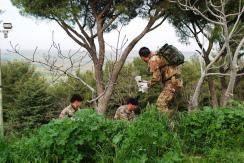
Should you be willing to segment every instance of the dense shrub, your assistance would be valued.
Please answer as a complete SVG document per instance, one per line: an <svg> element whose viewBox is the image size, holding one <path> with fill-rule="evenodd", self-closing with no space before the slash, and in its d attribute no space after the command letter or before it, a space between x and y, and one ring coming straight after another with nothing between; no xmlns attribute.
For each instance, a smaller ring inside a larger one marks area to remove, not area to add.
<svg viewBox="0 0 244 163"><path fill-rule="evenodd" d="M70 119L57 120L50 123L41 127L37 134L32 136L31 138L24 138L11 146L14 151L14 161L18 162L24 159L25 160L33 161L45 159L46 161L53 162L58 162L62 160L69 162L78 162L82 160L88 162L94 162L97 160L101 160L103 159L110 160L114 154L115 148L112 142L112 138L125 129L126 122L116 122L112 123L112 121L108 120L101 116L96 115L96 113L92 110L83 110L77 114L72 120Z"/></svg>
<svg viewBox="0 0 244 163"><path fill-rule="evenodd" d="M85 109L77 113L73 119L62 119L55 120L46 125L43 125L36 133L18 140L8 143L0 138L0 162L95 162L151 162L241 162L243 159L243 125L244 111L241 104L240 108L232 109L223 109L213 110L207 109L187 114L178 114L177 118L173 122L167 118L164 114L158 113L155 107L148 107L134 122L130 123L126 121L116 121L105 118L96 114L94 110ZM177 124L172 129L172 123Z"/></svg>
<svg viewBox="0 0 244 163"><path fill-rule="evenodd" d="M232 109L228 108L224 109L219 109L215 110L207 108L207 109L189 114L182 117L179 123L178 130L179 135L184 143L183 148L187 151L193 153L205 153L214 148L234 148L244 146L244 109Z"/></svg>
<svg viewBox="0 0 244 163"><path fill-rule="evenodd" d="M167 160L167 157L172 155L173 152L174 154L172 158L171 156L171 160L180 160L179 156L180 148L178 143L178 139L176 134L170 131L168 124L167 116L163 114L159 114L154 107L152 107L144 113L132 124L131 124L127 130L126 136L117 152L117 156L118 162L122 162L126 161L131 162L143 162L148 161L150 162L163 161Z"/></svg>
<svg viewBox="0 0 244 163"><path fill-rule="evenodd" d="M57 109L56 108L53 101L55 99L48 93L49 85L46 80L37 69L33 66L26 62L18 61L14 61L12 62L4 62L2 69L3 89L3 114L5 134L9 136L11 134L19 134L28 133L28 130L31 129L38 128L40 125L48 123L54 116L53 112Z"/></svg>
<svg viewBox="0 0 244 163"><path fill-rule="evenodd" d="M188 162L197 163L217 163L215 162L222 163L242 163L244 159L244 151L239 149L230 149L232 150L223 149L217 148L219 149L214 148L216 149L212 149L205 155L185 155L185 156L183 160L184 163L190 163Z"/></svg>
<svg viewBox="0 0 244 163"><path fill-rule="evenodd" d="M9 159L10 153L9 154L10 151L9 146L8 145L2 137L0 135L0 163L2 163L3 161L3 163L8 161L10 158Z"/></svg>

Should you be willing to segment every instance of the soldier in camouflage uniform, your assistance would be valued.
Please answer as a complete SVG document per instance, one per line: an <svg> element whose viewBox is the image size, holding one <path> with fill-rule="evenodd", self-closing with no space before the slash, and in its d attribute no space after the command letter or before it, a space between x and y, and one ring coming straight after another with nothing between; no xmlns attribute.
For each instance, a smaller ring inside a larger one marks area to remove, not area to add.
<svg viewBox="0 0 244 163"><path fill-rule="evenodd" d="M82 100L83 102L83 97L79 95L76 94L72 96L70 101L70 105L68 106L64 109L62 111L59 116L59 118L72 117L75 112L79 110L81 103Z"/></svg>
<svg viewBox="0 0 244 163"><path fill-rule="evenodd" d="M129 98L127 101L127 105L120 106L117 110L115 114L114 119L125 120L130 120L128 121L135 119L135 115L134 111L137 110L138 106L138 102L137 100L133 98Z"/></svg>
<svg viewBox="0 0 244 163"><path fill-rule="evenodd" d="M157 106L159 111L162 112L166 112L170 113L174 110L168 108L168 106L171 101L178 91L181 89L182 85L182 81L180 78L180 74L177 66L169 66L166 59L162 56L156 55L157 54L152 52L146 47L142 47L139 52L141 59L145 61L148 65L148 67L150 71L151 74L152 72L152 77L148 84L149 88L150 87L157 83L161 82L164 86L164 87L157 100Z"/></svg>

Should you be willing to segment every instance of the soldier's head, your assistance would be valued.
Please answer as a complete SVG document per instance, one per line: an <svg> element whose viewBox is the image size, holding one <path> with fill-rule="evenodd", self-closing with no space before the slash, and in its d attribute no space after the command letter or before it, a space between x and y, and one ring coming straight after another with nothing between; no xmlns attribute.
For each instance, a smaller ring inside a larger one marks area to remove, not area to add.
<svg viewBox="0 0 244 163"><path fill-rule="evenodd" d="M143 61L148 62L150 58L151 54L151 53L150 49L146 47L142 47L139 51L139 54L142 60L145 60Z"/></svg>
<svg viewBox="0 0 244 163"><path fill-rule="evenodd" d="M77 94L75 94L71 97L70 102L73 108L77 110L81 105L82 100L83 102L83 97Z"/></svg>
<svg viewBox="0 0 244 163"><path fill-rule="evenodd" d="M135 98L128 98L127 103L129 112L130 111L134 111L138 109L139 104L137 99Z"/></svg>

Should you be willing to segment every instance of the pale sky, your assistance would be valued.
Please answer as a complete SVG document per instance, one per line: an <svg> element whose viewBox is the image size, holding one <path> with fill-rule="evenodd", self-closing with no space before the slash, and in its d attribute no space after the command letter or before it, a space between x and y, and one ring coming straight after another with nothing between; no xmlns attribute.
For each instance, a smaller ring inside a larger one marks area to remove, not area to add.
<svg viewBox="0 0 244 163"><path fill-rule="evenodd" d="M51 44L52 35L52 31L54 31L55 42L60 43L62 49L78 49L79 47L73 40L69 38L67 34L55 22L51 22L46 20L37 20L32 17L25 17L20 15L18 9L12 5L10 0L0 0L0 9L5 11L0 17L0 20L4 21L0 24L0 28L2 31L2 23L5 22L11 22L14 28L11 30L7 39L4 39L3 34L4 33L0 33L0 49L10 49L10 41L14 44L19 44L22 50L34 49L37 45L39 49L48 49ZM174 29L168 22L164 22L164 24L155 30L145 36L136 46L133 50L138 50L141 46L146 46L153 50L156 50L156 48L161 46L165 43L171 44L175 46L182 51L194 51L199 48L194 41L189 41L192 43L187 46L180 43L179 42ZM123 32L122 37L125 33L129 41L138 34L145 27L146 21L136 18L130 22L130 24L123 28ZM105 39L108 44L114 44L117 39L117 32L111 32L105 35Z"/></svg>

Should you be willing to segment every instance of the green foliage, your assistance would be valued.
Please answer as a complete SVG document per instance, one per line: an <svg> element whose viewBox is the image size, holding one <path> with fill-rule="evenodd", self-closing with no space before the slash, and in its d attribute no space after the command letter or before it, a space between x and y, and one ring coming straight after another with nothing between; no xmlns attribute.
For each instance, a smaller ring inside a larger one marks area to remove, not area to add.
<svg viewBox="0 0 244 163"><path fill-rule="evenodd" d="M98 116L94 111L85 109L77 113L73 119L56 120L40 128L36 135L31 135L31 138L26 137L14 143L9 148L13 151L5 156L6 161L19 162L31 162L44 161L55 162L59 161L72 162L80 162L78 161L93 162L97 161L100 162L123 162L126 156L128 162L147 160L149 161L166 159L172 155L173 150L177 148L177 143L173 143L174 138L173 134L169 132L167 125L167 119L164 115L158 114L155 108L149 108L152 109L144 113L141 117L137 119L135 123L130 124L125 121L116 121L108 120L101 116ZM147 131L149 127L151 127L151 131ZM166 151L171 147L172 151ZM164 155L165 153L165 157L159 158Z"/></svg>
<svg viewBox="0 0 244 163"><path fill-rule="evenodd" d="M154 106L150 106L135 121L130 123L126 121L113 121L96 114L94 110L86 109L82 110L76 113L75 117L55 120L46 125L43 125L36 133L28 137L24 137L19 140L13 140L10 142L0 139L0 150L1 162L97 162L191 162L240 162L243 158L243 122L244 114L243 107L232 109L228 108L224 109L214 110L207 109L188 114L179 114L177 118L173 121L168 119L164 114L158 112ZM174 130L170 127L172 123L176 124Z"/></svg>
<svg viewBox="0 0 244 163"><path fill-rule="evenodd" d="M41 124L46 123L53 118L57 118L62 109L68 105L69 103L70 96L75 93L81 94L85 97L85 101L91 99L91 92L77 80L70 78L58 81L57 83L49 85L36 71L34 67L30 66L26 63L20 62L10 62L3 65L3 103L5 127L6 134L13 132L20 132L29 128L36 128ZM109 104L109 108L107 114L108 117L113 117L116 110L120 105L125 104L128 97L138 97L142 111L148 104L155 104L162 87L159 83L150 89L148 93L139 93L134 78L137 75L141 75L143 79L150 80L150 73L148 72L147 65L139 58L135 58L132 63L126 64L122 69ZM174 100L171 105L172 108L178 108L178 110L186 110L187 102L192 94L199 77L199 64L197 58L193 57L181 67L184 87L179 95ZM200 100L200 105L205 106L209 105L209 94L207 85L205 84L202 89ZM91 86L95 87L94 73L87 71L78 74ZM239 83L235 92L235 99L240 100L244 99L242 88L242 79L237 79ZM108 80L109 73L111 69L111 64L107 62L104 72L104 78ZM84 101L82 107L89 107ZM232 106L234 107L234 102Z"/></svg>
<svg viewBox="0 0 244 163"><path fill-rule="evenodd" d="M171 158L172 153L178 154L180 148L178 142L177 137L168 127L168 122L167 118L164 114L160 114L157 112L155 107L150 107L149 110L144 113L127 129L127 133L126 137L122 143L122 146L118 149L117 156L118 162L154 162L161 161L163 162L169 159L177 159L175 154Z"/></svg>
<svg viewBox="0 0 244 163"><path fill-rule="evenodd" d="M31 128L35 128L43 124L48 122L53 117L52 113L55 108L53 106L53 97L47 93L48 85L45 80L35 69L35 68L24 62L9 62L3 64L2 70L3 80L3 102L4 124L6 134L13 132L22 132L26 130Z"/></svg>
<svg viewBox="0 0 244 163"><path fill-rule="evenodd" d="M184 163L194 162L195 163L214 163L218 162L231 163L239 163L243 162L244 156L243 150L237 149L225 150L227 149L211 149L206 156L198 155L186 155L183 160Z"/></svg>
<svg viewBox="0 0 244 163"><path fill-rule="evenodd" d="M26 130L30 128L35 128L41 125L42 124L49 122L50 118L48 115L53 109L54 104L53 103L52 98L47 92L47 88L48 86L44 79L39 77L34 77L36 78L31 78L20 86L17 86L16 90L18 94L16 95L15 100L15 110L13 114L16 119L13 120L12 124L16 124L16 125L15 129L21 131Z"/></svg>
<svg viewBox="0 0 244 163"><path fill-rule="evenodd" d="M33 76L34 76L35 72L33 67L28 65L27 63L19 62L7 62L9 63L4 63L2 66L2 71L3 95L3 99L4 103L3 104L3 108L10 108L12 107L15 100L16 95L18 94L16 90L18 86L21 86L22 84ZM10 109L6 109L7 112ZM7 117L5 118L9 118L11 117Z"/></svg>
<svg viewBox="0 0 244 163"><path fill-rule="evenodd" d="M10 159L9 155L10 157L10 150L8 145L4 138L1 136L0 137L0 152L1 150L0 155L0 162L2 163L6 162Z"/></svg>
<svg viewBox="0 0 244 163"><path fill-rule="evenodd" d="M213 110L208 108L202 111L195 112L183 117L179 122L179 132L178 130L180 136L183 140L183 144L188 144L183 148L187 151L191 153L205 153L214 148L240 148L244 146L244 141L243 137L244 131L244 111L243 113L244 106L242 105L241 109L236 108L230 109L232 108Z"/></svg>
<svg viewBox="0 0 244 163"><path fill-rule="evenodd" d="M148 1L140 0L122 0L115 0L111 1L107 0L101 1L94 1L82 0L84 1L76 0L71 1L69 0L54 0L50 1L44 0L11 0L14 6L20 9L20 12L24 15L30 15L42 19L57 20L61 22L66 22L72 29L79 19L79 24L84 28L96 30L97 19L98 15L102 14L104 21L104 27L108 26L105 31L107 32L117 28L118 24L128 24L131 20L137 16L146 17L150 16L149 11L158 7L158 5L160 2L159 0L155 1L147 0ZM111 20L113 20L115 15L117 15L117 19L110 24Z"/></svg>
<svg viewBox="0 0 244 163"><path fill-rule="evenodd" d="M52 162L55 162L60 160L70 162L78 162L82 160L88 162L93 162L96 160L103 160L101 159L111 160L112 155L114 152L114 147L112 141L116 134L123 131L126 127L124 126L128 123L122 122L112 123L112 121L108 120L101 116L96 115L95 111L89 110L84 109L76 114L76 116L72 119L67 119L57 120L45 125L38 131L37 135L34 135L30 138L24 138L17 142L10 147L15 150L15 155L13 159L16 162L23 161L23 160L27 161L44 160Z"/></svg>
<svg viewBox="0 0 244 163"><path fill-rule="evenodd" d="M92 95L91 91L77 80L72 78L67 78L69 79L61 80L53 85L52 85L48 91L54 98L55 102L54 102L57 108L58 108L57 111L59 114L62 110L64 108L68 105L70 101L70 97L74 94L80 94L84 97L85 101L90 100L92 96ZM85 82L89 84L90 86L95 87L95 85L94 74L90 71L85 71L87 72L79 73L78 72L78 76L79 76L86 81ZM84 107L87 105L84 103L82 103L82 106Z"/></svg>
<svg viewBox="0 0 244 163"><path fill-rule="evenodd" d="M194 12L189 10L187 11L182 10L178 5L175 5L171 4L169 11L169 15L168 19L171 24L175 27L177 36L179 37L179 41L184 44L190 44L189 38L194 38L194 37L193 33L192 33L196 27L204 28L208 26L206 25L209 25L207 21L199 15L195 14ZM199 0L196 4L198 5L202 7L200 8L205 8L204 3L204 1L200 2ZM194 25L195 26L194 28L192 27Z"/></svg>
<svg viewBox="0 0 244 163"><path fill-rule="evenodd" d="M196 37L193 33L205 32L209 33L211 39L215 42L219 42L223 41L223 39L221 35L221 30L220 26L217 25L210 22L205 19L200 15L190 10L184 10L180 7L177 5L171 5L169 11L168 9L169 14L169 18L168 19L170 23L172 23L176 30L176 34L178 35L179 39L180 42L184 44L190 44L189 39L192 38ZM212 10L213 10L213 6L211 6L209 1L205 1L191 0L191 4L193 5L201 11L207 17L212 20L214 20L219 21L217 17L215 15L208 11L207 6ZM226 1L224 7L225 5L225 14L227 15L231 13L238 13L239 11L239 5L244 3L244 1L242 0L239 2L241 3L233 3L233 1ZM233 28L232 27L235 22L236 16L230 16L232 17L228 17L228 24L229 28ZM213 1L212 2L215 6L222 5L223 1L218 0ZM243 29L241 29L243 23L240 23L238 28L238 33L242 32L243 34ZM234 36L235 40L238 39L240 40L240 36ZM187 1L183 1L180 3L184 3ZM235 41L232 42L235 44Z"/></svg>

